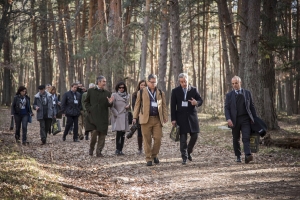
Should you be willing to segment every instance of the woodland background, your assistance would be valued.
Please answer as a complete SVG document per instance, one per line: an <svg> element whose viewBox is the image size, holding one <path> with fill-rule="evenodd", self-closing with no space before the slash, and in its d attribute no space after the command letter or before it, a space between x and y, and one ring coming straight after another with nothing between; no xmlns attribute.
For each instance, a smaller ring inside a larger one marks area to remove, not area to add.
<svg viewBox="0 0 300 200"><path fill-rule="evenodd" d="M102 73L108 80L107 90L112 91L118 81L125 80L129 87L130 94L134 91L138 81L150 73L158 74L158 87L165 91L169 102L171 89L177 85L177 75L182 72L189 73L191 85L197 86L204 101L201 112L216 115L223 112L224 96L231 88L231 77L238 74L242 79L242 87L251 90L259 114L266 122L270 129L278 129L277 114L281 112L289 116L300 112L299 93L300 73L300 47L299 38L300 14L299 16L300 0L165 0L21 0L0 0L0 59L0 94L1 104L9 107L18 85L26 85L31 97L37 92L37 85L50 83L58 87L60 93L66 92L72 82L80 81L86 86Z"/></svg>

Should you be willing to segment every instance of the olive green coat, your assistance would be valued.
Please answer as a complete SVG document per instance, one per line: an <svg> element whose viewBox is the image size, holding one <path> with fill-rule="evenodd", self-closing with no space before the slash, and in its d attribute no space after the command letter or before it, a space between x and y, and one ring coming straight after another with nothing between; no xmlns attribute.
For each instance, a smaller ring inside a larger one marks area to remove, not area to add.
<svg viewBox="0 0 300 200"><path fill-rule="evenodd" d="M84 104L87 111L86 122L86 131L91 131L96 130L102 133L107 133L109 122L109 109L107 109L113 105L109 103L107 97L109 98L111 97L111 93L109 91L105 90L100 90L96 87L93 88L89 88L87 92L86 99L84 100Z"/></svg>

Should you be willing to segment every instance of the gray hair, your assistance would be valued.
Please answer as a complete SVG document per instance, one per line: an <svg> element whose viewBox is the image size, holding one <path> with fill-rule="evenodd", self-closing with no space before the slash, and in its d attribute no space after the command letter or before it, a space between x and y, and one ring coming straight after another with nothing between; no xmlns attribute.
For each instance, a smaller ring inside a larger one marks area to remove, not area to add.
<svg viewBox="0 0 300 200"><path fill-rule="evenodd" d="M148 81L150 81L152 79L157 79L157 76L154 74L150 74L148 77Z"/></svg>
<svg viewBox="0 0 300 200"><path fill-rule="evenodd" d="M94 83L90 83L89 86L89 88L91 88L95 87L95 84Z"/></svg>
<svg viewBox="0 0 300 200"><path fill-rule="evenodd" d="M178 77L178 81L180 78L186 78L184 79L188 80L188 75L185 73L180 73Z"/></svg>
<svg viewBox="0 0 300 200"><path fill-rule="evenodd" d="M240 77L235 75L232 79L236 79L238 82L241 82L241 78Z"/></svg>
<svg viewBox="0 0 300 200"><path fill-rule="evenodd" d="M97 84L103 80L103 79L107 79L103 76L101 75L99 76L98 76L96 80L96 84Z"/></svg>

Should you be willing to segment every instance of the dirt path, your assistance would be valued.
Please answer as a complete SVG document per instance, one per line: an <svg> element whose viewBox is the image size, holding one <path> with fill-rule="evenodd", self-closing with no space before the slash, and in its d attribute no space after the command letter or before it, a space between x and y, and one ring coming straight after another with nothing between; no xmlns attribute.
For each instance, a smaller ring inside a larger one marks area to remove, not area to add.
<svg viewBox="0 0 300 200"><path fill-rule="evenodd" d="M170 140L168 136L169 127L165 127L160 154L160 164L150 167L145 166L144 155L137 155L137 146L136 135L125 141L124 150L125 156L114 156L115 146L115 134L110 132L107 137L104 152L104 158L92 157L88 155L89 141L83 140L78 143L72 142L72 135L68 135L66 141L62 142L62 133L55 135L48 135L47 145L41 145L38 122L34 119L33 123L29 124L28 139L31 143L27 146L19 146L20 152L34 158L53 180L86 189L99 192L110 196L101 198L109 199L300 199L300 150L282 151L278 149L262 147L260 153L256 154L252 163L248 164L234 162L235 158L233 152L230 131L218 129L218 126L224 125L223 120L211 121L201 118L201 134L193 154L193 161L184 166L181 163L179 144ZM71 189L65 189L66 193L65 199L101 199L99 196ZM13 134L6 135L7 139L15 143Z"/></svg>

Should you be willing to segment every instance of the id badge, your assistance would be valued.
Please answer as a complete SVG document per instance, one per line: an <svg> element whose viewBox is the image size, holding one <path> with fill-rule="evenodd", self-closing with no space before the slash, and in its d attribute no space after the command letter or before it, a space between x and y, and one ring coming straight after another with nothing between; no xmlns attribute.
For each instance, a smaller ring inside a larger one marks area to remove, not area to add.
<svg viewBox="0 0 300 200"><path fill-rule="evenodd" d="M182 107L188 107L188 102L186 101L182 101Z"/></svg>
<svg viewBox="0 0 300 200"><path fill-rule="evenodd" d="M151 106L153 107L157 107L157 102L151 102Z"/></svg>
<svg viewBox="0 0 300 200"><path fill-rule="evenodd" d="M74 104L78 104L78 100L74 100Z"/></svg>
<svg viewBox="0 0 300 200"><path fill-rule="evenodd" d="M57 104L55 103L57 102L53 101L53 105ZM75 103L75 102L74 101L74 103Z"/></svg>
<svg viewBox="0 0 300 200"><path fill-rule="evenodd" d="M22 106L21 109L25 109L25 106Z"/></svg>

